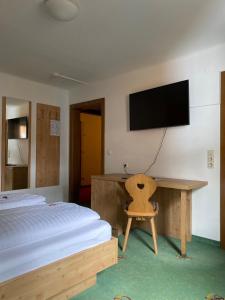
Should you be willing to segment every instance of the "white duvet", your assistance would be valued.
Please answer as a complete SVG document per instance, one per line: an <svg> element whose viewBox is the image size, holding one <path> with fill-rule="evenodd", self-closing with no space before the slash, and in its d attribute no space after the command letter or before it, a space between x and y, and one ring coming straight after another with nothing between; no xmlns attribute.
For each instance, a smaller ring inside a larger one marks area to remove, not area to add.
<svg viewBox="0 0 225 300"><path fill-rule="evenodd" d="M88 224L81 227L81 228L69 231L65 233L49 238L46 240L37 242L27 245L9 249L4 251L0 251L0 282L3 282L12 278L31 271L38 268L81 251L95 246L111 239L111 227L107 222L100 220L95 220Z"/></svg>
<svg viewBox="0 0 225 300"><path fill-rule="evenodd" d="M4 251L11 248L26 245L52 237L68 231L76 229L90 223L94 220L100 219L100 216L92 210L72 203L56 202L58 203L22 207L5 210L0 211L0 251Z"/></svg>

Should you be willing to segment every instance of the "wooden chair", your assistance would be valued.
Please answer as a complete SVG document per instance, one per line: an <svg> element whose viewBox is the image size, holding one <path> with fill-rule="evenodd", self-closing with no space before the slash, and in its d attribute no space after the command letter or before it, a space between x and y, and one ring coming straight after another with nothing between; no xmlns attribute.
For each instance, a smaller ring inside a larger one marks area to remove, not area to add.
<svg viewBox="0 0 225 300"><path fill-rule="evenodd" d="M155 181L150 177L143 174L138 174L133 176L126 180L125 185L126 188L133 200L129 205L128 208L125 212L128 217L128 221L126 229L125 237L122 251L125 252L126 250L128 239L132 221L132 218L141 219L141 220L146 219L150 220L152 234L154 245L155 254L158 255L157 242L157 236L154 218L158 212L158 208L154 209L152 204L149 200L155 191L157 186Z"/></svg>

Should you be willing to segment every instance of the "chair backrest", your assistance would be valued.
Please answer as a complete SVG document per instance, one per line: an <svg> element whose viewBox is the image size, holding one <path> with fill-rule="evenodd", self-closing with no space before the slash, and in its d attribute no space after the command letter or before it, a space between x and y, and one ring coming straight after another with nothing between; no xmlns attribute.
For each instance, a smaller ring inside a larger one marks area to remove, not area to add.
<svg viewBox="0 0 225 300"><path fill-rule="evenodd" d="M128 211L132 212L149 213L154 213L154 209L150 201L149 200L155 191L157 186L156 182L150 177L143 174L139 174L132 176L126 180L125 185L126 188L133 200L130 204L128 208Z"/></svg>

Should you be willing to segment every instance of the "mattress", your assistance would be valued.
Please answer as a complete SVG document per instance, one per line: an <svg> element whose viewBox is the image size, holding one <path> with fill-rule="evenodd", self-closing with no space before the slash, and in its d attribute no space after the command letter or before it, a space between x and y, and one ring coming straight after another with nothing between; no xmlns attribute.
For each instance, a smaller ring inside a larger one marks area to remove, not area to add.
<svg viewBox="0 0 225 300"><path fill-rule="evenodd" d="M0 211L0 251L40 241L80 227L100 218L97 213L90 209L71 203L56 202L52 204L47 204L25 207L14 208Z"/></svg>
<svg viewBox="0 0 225 300"><path fill-rule="evenodd" d="M98 245L111 239L111 226L106 221L100 220L92 220L91 222L75 229L70 230L48 238L44 240L41 240L24 245L10 248L0 251L0 282L3 282L51 263L58 260L72 255L81 251Z"/></svg>

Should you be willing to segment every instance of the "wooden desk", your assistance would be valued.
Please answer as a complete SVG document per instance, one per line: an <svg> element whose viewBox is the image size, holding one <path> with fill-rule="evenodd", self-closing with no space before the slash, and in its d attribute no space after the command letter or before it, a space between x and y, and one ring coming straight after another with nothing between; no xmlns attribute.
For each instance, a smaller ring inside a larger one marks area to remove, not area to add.
<svg viewBox="0 0 225 300"><path fill-rule="evenodd" d="M191 215L192 205L191 201L193 189L197 189L207 185L207 181L199 181L163 178L155 178L157 185L157 190L153 197L159 204L159 214L156 219L158 233L167 236L178 238L181 240L181 255L186 257L186 243L191 240L192 233L191 232ZM123 233L127 220L123 210L131 200L125 189L124 184L129 175L123 174L108 174L106 175L92 176L92 184L91 207L100 214L101 218L107 221L111 224L114 231L118 234ZM134 225L144 229L149 230L147 222L139 222Z"/></svg>

